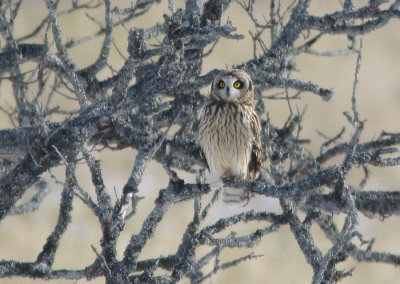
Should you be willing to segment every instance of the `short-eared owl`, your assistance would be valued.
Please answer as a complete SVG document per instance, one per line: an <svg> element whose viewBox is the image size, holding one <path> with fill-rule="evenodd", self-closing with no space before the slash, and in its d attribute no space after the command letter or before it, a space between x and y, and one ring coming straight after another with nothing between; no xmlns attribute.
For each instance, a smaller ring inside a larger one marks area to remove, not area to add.
<svg viewBox="0 0 400 284"><path fill-rule="evenodd" d="M211 89L210 98L201 115L199 129L199 144L208 166L210 173L215 177L220 178L233 177L254 180L259 174L261 165L260 160L261 141L260 140L260 124L259 119L254 109L254 98L253 83L250 77L246 72L236 69L221 71L212 82ZM222 197L223 201L227 203L242 203L247 204L250 195L242 190L230 188L225 188Z"/></svg>

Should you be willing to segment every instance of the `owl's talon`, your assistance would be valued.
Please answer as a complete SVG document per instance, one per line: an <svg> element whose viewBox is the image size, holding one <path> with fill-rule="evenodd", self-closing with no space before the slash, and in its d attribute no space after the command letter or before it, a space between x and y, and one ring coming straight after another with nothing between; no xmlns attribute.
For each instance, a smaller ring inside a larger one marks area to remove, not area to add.
<svg viewBox="0 0 400 284"><path fill-rule="evenodd" d="M224 185L222 181L219 181L211 183L210 182L209 186L211 190L216 190L222 188Z"/></svg>

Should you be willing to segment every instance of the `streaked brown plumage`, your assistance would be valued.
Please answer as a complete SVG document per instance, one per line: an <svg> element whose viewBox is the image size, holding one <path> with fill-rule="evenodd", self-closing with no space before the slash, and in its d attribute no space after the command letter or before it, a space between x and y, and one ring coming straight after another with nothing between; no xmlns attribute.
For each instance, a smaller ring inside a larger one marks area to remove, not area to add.
<svg viewBox="0 0 400 284"><path fill-rule="evenodd" d="M199 144L207 163L210 173L217 178L233 177L253 180L257 178L261 168L260 155L261 146L260 135L260 124L258 116L254 109L254 93L252 80L246 72L236 69L221 71L213 81L211 87L210 100L204 108L200 119L199 134ZM236 189L225 189L223 193L223 200L228 203L247 203L249 196L246 192Z"/></svg>

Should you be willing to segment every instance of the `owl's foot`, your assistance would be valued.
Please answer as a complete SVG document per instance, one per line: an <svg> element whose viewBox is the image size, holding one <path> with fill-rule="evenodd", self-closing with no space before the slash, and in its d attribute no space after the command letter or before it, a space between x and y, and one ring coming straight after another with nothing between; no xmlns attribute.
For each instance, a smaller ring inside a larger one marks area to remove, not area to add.
<svg viewBox="0 0 400 284"><path fill-rule="evenodd" d="M251 193L246 191L242 189L232 188L228 187L224 187L222 193L222 200L229 208L234 209L247 206L249 202L251 197Z"/></svg>
<svg viewBox="0 0 400 284"><path fill-rule="evenodd" d="M218 190L222 188L224 186L223 181L220 180L215 182L209 183L209 186L212 191L213 190Z"/></svg>
<svg viewBox="0 0 400 284"><path fill-rule="evenodd" d="M251 192L238 188L236 188L224 186L223 188L222 195L222 201L228 205L228 207L233 209L247 206L252 196ZM221 178L225 185L226 183L231 184L241 181L241 179L237 177L235 177L229 176L231 177L227 177Z"/></svg>

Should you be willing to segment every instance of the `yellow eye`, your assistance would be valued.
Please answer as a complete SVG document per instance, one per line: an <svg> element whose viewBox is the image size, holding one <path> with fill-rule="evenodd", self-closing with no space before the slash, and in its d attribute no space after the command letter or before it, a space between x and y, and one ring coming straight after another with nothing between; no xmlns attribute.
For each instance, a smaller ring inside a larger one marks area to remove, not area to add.
<svg viewBox="0 0 400 284"><path fill-rule="evenodd" d="M241 88L242 85L240 81L236 81L234 84L234 87L238 89Z"/></svg>
<svg viewBox="0 0 400 284"><path fill-rule="evenodd" d="M221 81L218 83L218 87L222 89L223 88L225 87L225 83L222 81Z"/></svg>

